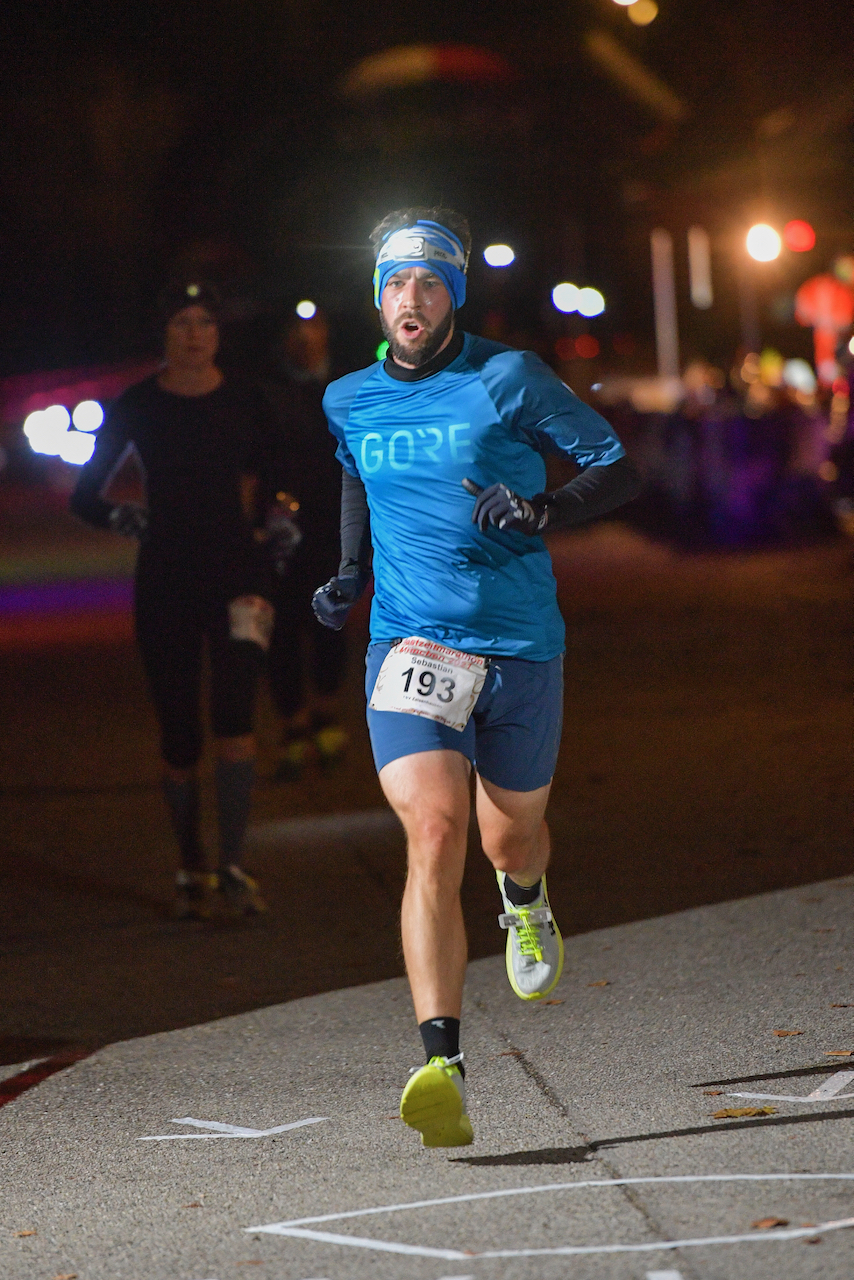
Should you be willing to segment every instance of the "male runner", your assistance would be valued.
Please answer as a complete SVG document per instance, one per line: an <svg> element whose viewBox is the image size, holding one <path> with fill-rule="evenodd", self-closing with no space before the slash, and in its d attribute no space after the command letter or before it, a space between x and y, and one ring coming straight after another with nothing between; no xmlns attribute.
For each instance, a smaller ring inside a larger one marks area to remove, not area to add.
<svg viewBox="0 0 854 1280"><path fill-rule="evenodd" d="M380 785L406 830L409 866L401 916L404 958L428 1064L412 1074L401 1099L401 1115L429 1147L471 1143L459 1033L467 948L460 898L470 807L470 771L476 769L475 802L483 849L496 871L504 909L499 922L507 930L506 965L511 987L524 1000L542 999L556 986L563 964L563 944L550 912L545 876L550 840L544 816L559 745L562 711L563 625L543 529L577 524L637 496L638 478L610 424L573 394L538 357L456 330L455 314L465 299L470 234L466 220L451 210L415 208L390 213L375 230L374 298L390 348L386 360L332 382L323 401L343 469L340 572L314 595L315 612L324 624L339 628L367 584L371 540L375 589L367 663L368 723ZM555 493L543 493L548 451L567 453L584 469L576 479Z"/></svg>

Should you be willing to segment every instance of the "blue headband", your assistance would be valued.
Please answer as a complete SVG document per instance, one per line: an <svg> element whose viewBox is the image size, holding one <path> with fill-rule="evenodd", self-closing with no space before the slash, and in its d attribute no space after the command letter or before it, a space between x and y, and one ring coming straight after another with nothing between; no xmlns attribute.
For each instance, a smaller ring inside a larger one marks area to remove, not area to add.
<svg viewBox="0 0 854 1280"><path fill-rule="evenodd" d="M389 277L402 268L415 265L422 265L441 278L446 286L455 310L464 305L466 294L466 255L462 244L456 236L446 228L435 222L418 220L414 226L401 228L388 234L384 239L378 253L373 279L375 305L379 310L384 287Z"/></svg>

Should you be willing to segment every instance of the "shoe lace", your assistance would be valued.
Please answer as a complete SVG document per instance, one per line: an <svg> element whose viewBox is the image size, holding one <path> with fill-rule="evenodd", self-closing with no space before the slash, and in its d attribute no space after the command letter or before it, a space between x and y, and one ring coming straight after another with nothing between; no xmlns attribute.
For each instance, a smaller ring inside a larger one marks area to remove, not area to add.
<svg viewBox="0 0 854 1280"><path fill-rule="evenodd" d="M540 926L531 922L528 910L516 907L513 912L520 917L520 923L514 926L518 945L521 955L532 957L538 962L543 962L543 951L540 936Z"/></svg>
<svg viewBox="0 0 854 1280"><path fill-rule="evenodd" d="M433 1056L427 1065L435 1065L441 1067L448 1067L456 1065L463 1062L465 1053L461 1052L451 1058L443 1058L440 1056ZM414 1067L409 1070L410 1076L421 1070L425 1064L421 1064L420 1066Z"/></svg>

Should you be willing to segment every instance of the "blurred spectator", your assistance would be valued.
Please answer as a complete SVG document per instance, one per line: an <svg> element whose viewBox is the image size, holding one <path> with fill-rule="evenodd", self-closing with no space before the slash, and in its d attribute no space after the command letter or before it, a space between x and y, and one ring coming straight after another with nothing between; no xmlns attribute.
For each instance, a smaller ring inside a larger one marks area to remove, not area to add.
<svg viewBox="0 0 854 1280"><path fill-rule="evenodd" d="M135 580L136 633L161 730L164 794L181 855L175 910L177 918L205 918L209 913L209 889L216 887L233 913L254 914L265 909L255 883L240 866L255 771L254 698L269 632L272 571L263 550L266 517L279 515L274 497L281 484L280 441L269 409L260 393L236 379L225 378L217 364L219 299L210 285L197 282L167 288L159 302L164 335L164 363L159 373L129 388L114 404L100 430L91 460L83 467L70 503L73 511L89 523L139 540ZM210 663L210 712L217 753L215 784L220 842L218 875L210 878L200 837L198 767L203 739L200 714L202 655L207 646ZM145 477L145 504L109 501L104 495L129 450L138 454Z"/></svg>
<svg viewBox="0 0 854 1280"><path fill-rule="evenodd" d="M310 319L293 318L280 333L267 374L267 390L285 434L289 469L288 493L280 495L292 512L302 538L274 592L276 615L268 661L268 677L274 703L284 722L277 774L282 779L296 777L308 763L333 764L345 749L349 738L340 724L339 694L344 676L347 652L345 634L318 626L310 607L313 591L336 571L339 558L339 521L341 470L322 407L323 391L332 376L328 320L318 310Z"/></svg>

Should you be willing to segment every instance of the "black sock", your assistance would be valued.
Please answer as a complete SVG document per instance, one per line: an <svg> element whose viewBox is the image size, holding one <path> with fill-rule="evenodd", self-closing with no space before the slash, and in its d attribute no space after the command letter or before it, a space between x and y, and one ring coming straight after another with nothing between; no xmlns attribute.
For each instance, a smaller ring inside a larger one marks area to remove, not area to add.
<svg viewBox="0 0 854 1280"><path fill-rule="evenodd" d="M459 1055L460 1020L452 1017L439 1017L423 1021L419 1026L427 1061L436 1056L451 1058ZM464 1067L459 1063L460 1072L464 1076Z"/></svg>
<svg viewBox="0 0 854 1280"><path fill-rule="evenodd" d="M220 867L224 868L230 865L240 865L242 847L250 810L251 796L255 773L255 760L231 761L220 759L216 763L215 784L220 843Z"/></svg>
<svg viewBox="0 0 854 1280"><path fill-rule="evenodd" d="M200 841L199 822L199 784L195 777L183 782L178 782L171 778L163 777L163 792L174 832L179 845L182 867L188 871L205 871L205 855Z"/></svg>
<svg viewBox="0 0 854 1280"><path fill-rule="evenodd" d="M505 875L503 889L505 896L514 906L523 907L535 902L541 894L541 887L542 881L538 880L534 886L530 887L520 886L507 875Z"/></svg>

